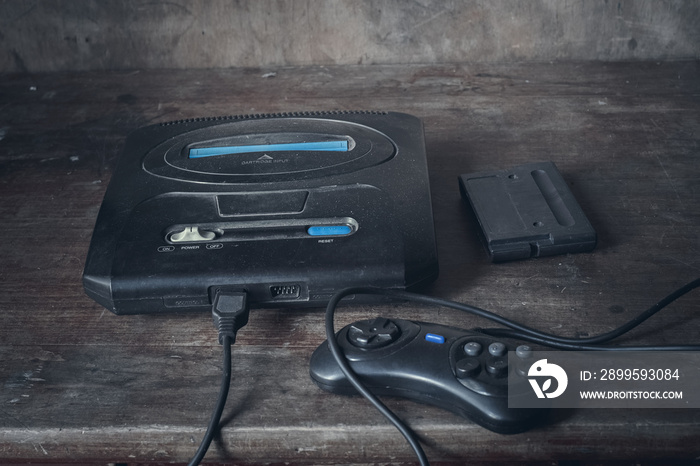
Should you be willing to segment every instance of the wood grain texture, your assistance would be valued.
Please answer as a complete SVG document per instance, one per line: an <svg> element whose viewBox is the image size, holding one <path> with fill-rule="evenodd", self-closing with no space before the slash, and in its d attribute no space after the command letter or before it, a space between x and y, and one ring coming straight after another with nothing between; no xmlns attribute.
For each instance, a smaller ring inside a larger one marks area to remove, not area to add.
<svg viewBox="0 0 700 466"><path fill-rule="evenodd" d="M692 61L662 63L557 63L497 65L280 67L274 77L263 78L266 69L60 73L4 76L0 79L0 380L0 458L3 463L81 461L86 464L184 462L193 454L206 426L219 383L221 354L209 315L114 316L83 295L80 279L95 217L126 134L144 124L199 116L335 109L395 110L415 114L424 120L441 276L425 293L471 303L543 330L571 336L595 334L617 326L700 274L700 162L700 64ZM234 378L222 432L206 458L239 463L356 464L414 461L404 441L364 400L330 395L316 388L308 377L308 358L324 338L322 310L256 310L234 346ZM545 461L575 459L586 461L695 459L700 430L698 410L581 410L555 413L546 427L519 435L500 436L438 409L391 398L386 402L424 438L430 459L436 463ZM554 160L599 234L599 244L594 252L493 265L489 262L458 193L457 174ZM696 341L700 300L695 292L626 337L625 342L665 344ZM337 326L379 314L470 327L488 325L483 320L451 311L398 304L345 307L336 319Z"/></svg>

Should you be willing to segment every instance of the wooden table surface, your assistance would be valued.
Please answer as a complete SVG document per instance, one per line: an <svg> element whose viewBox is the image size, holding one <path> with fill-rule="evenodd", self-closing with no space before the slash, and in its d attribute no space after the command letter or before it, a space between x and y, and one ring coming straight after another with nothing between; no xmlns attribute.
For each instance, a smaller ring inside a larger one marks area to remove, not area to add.
<svg viewBox="0 0 700 466"><path fill-rule="evenodd" d="M552 63L500 65L360 66L17 75L0 78L0 463L58 464L69 460L88 464L185 462L192 456L204 432L219 387L221 351L209 314L114 316L82 293L81 274L95 218L126 134L145 124L201 116L335 109L393 110L414 114L424 120L441 276L425 293L476 305L543 330L569 336L593 335L614 328L700 274L700 65L698 61L657 63ZM213 443L206 460L244 464L322 464L411 463L415 461L403 439L363 398L334 396L318 389L307 375L311 351L325 339L322 309L301 310L255 310L233 349L233 380L220 437ZM451 413L405 400L387 399L387 403L419 433L434 464L569 460L646 462L700 458L700 409L583 409L555 412L546 426L519 435L499 436ZM505 168L533 161L555 161L598 233L598 244L594 252L496 264L490 263L458 192L458 174ZM623 339L624 343L665 344L698 342L700 292L687 295ZM466 328L488 325L483 320L454 311L398 304L344 307L337 317L337 326L378 315L424 320Z"/></svg>

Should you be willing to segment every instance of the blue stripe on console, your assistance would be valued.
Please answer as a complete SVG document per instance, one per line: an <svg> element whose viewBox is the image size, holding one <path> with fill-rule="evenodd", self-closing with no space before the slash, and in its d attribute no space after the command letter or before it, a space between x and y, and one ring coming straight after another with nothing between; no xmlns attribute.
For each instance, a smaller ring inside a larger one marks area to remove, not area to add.
<svg viewBox="0 0 700 466"><path fill-rule="evenodd" d="M189 158L201 158L214 156L240 154L259 152L299 151L329 151L344 152L348 151L348 140L336 140L332 141L327 141L292 143L268 144L231 146L226 146L195 148L189 150Z"/></svg>

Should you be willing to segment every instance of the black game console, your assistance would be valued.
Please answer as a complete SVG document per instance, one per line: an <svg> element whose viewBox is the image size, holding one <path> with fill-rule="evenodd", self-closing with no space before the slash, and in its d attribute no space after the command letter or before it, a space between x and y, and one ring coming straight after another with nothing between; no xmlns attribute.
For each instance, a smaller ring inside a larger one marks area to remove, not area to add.
<svg viewBox="0 0 700 466"><path fill-rule="evenodd" d="M85 266L83 284L88 295L116 314L154 313L210 309L212 296L218 288L245 291L252 306L323 306L337 290L350 286L374 286L403 289L436 279L438 268L422 123L413 116L397 113L369 112L321 112L194 119L153 125L136 131L128 139L100 209Z"/></svg>

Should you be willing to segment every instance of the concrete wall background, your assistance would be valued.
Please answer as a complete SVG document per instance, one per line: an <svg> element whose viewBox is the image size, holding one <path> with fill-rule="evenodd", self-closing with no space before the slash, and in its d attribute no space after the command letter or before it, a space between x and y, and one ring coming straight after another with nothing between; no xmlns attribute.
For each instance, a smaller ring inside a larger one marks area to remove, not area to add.
<svg viewBox="0 0 700 466"><path fill-rule="evenodd" d="M486 0L468 1L446 0L326 0L190 0L149 1L145 0L4 0L0 2L0 72L174 68L261 67L295 65L479 62L497 62L521 60L656 60L700 58L700 1L660 0Z"/></svg>

